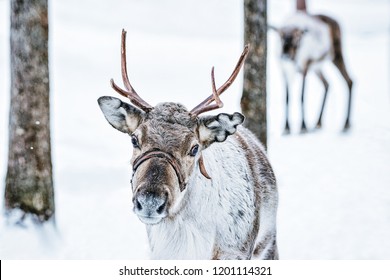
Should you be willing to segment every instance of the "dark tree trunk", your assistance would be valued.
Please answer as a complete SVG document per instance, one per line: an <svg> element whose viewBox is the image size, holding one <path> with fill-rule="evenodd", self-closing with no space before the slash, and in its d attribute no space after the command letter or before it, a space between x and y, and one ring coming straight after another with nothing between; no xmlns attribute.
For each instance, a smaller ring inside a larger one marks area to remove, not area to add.
<svg viewBox="0 0 390 280"><path fill-rule="evenodd" d="M306 0L297 0L296 3L296 9L301 11L305 11L307 10L306 5Z"/></svg>
<svg viewBox="0 0 390 280"><path fill-rule="evenodd" d="M9 143L8 166L6 178L5 199L5 206L7 215L15 209L20 209L26 214L32 214L40 223L54 217L54 196L52 174L50 133L49 73L48 64L48 0L11 0L11 28L10 32L11 56L11 99L9 121Z"/></svg>
<svg viewBox="0 0 390 280"><path fill-rule="evenodd" d="M244 37L245 44L250 44L250 52L246 61L244 69L244 87L241 102L241 108L243 113L246 117L245 126L251 130L259 139L266 148L267 142L267 132L266 75L267 37L267 0L244 0L244 26L245 30Z"/></svg>

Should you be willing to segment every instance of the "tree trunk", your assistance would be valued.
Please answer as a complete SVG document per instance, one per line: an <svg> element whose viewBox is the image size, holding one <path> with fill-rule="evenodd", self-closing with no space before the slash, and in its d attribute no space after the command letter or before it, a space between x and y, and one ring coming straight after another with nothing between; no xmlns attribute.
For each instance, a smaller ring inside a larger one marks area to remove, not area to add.
<svg viewBox="0 0 390 280"><path fill-rule="evenodd" d="M267 123L266 84L267 28L267 0L244 0L244 26L245 30L244 37L245 44L250 44L250 52L246 61L244 69L244 86L241 101L241 108L243 113L246 117L245 126L251 130L259 139L266 148L267 142Z"/></svg>
<svg viewBox="0 0 390 280"><path fill-rule="evenodd" d="M304 11L305 12L307 10L306 5L306 0L297 0L296 3L296 9L300 11Z"/></svg>
<svg viewBox="0 0 390 280"><path fill-rule="evenodd" d="M40 223L54 217L54 197L51 156L50 126L49 78L48 57L48 0L11 0L11 28L10 32L11 56L11 99L9 121L9 147L5 194L5 203L6 213L10 214L14 209L20 209L26 214L32 214Z"/></svg>

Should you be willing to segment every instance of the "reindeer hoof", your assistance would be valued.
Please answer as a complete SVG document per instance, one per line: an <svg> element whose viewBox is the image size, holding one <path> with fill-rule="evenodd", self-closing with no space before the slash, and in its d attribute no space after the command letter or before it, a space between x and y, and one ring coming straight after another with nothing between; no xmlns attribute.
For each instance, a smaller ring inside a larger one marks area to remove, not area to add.
<svg viewBox="0 0 390 280"><path fill-rule="evenodd" d="M349 130L351 126L349 122L347 122L344 127L343 129L343 133L344 132L350 131Z"/></svg>
<svg viewBox="0 0 390 280"><path fill-rule="evenodd" d="M322 123L320 122L318 122L315 128L317 129L321 129L322 127Z"/></svg>
<svg viewBox="0 0 390 280"><path fill-rule="evenodd" d="M300 129L300 134L304 134L308 132L307 128L306 127L305 123L302 123L301 130Z"/></svg>
<svg viewBox="0 0 390 280"><path fill-rule="evenodd" d="M285 128L283 134L284 135L289 135L291 133L289 128Z"/></svg>

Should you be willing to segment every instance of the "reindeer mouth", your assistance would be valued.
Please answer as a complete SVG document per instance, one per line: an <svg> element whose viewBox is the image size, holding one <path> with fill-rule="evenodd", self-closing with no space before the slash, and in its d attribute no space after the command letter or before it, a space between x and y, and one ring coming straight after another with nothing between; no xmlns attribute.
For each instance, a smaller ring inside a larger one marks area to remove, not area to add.
<svg viewBox="0 0 390 280"><path fill-rule="evenodd" d="M147 225L156 225L162 221L165 217L165 215L151 216L146 216L137 214L138 217L141 222Z"/></svg>

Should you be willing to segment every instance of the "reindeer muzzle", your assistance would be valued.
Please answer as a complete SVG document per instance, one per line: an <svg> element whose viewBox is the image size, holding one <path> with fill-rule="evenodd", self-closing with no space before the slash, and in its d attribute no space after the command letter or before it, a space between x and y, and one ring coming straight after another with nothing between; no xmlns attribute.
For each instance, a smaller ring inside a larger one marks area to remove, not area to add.
<svg viewBox="0 0 390 280"><path fill-rule="evenodd" d="M185 190L186 184L184 181L184 176L180 167L180 165L178 161L175 157L168 153L164 152L160 150L151 150L142 154L138 157L135 160L133 164L133 175L139 166L144 162L152 158L160 158L164 159L171 165L175 172L178 179L180 190L181 191Z"/></svg>

